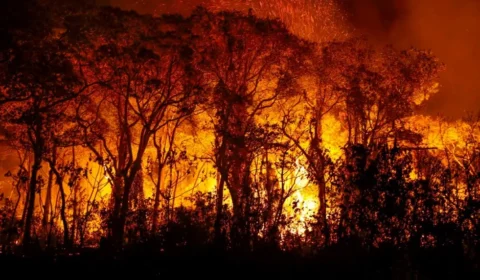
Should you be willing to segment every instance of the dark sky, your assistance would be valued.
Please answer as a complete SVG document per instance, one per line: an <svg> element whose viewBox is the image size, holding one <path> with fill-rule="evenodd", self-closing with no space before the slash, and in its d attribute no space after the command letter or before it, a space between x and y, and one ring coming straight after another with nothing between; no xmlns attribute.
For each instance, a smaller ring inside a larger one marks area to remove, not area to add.
<svg viewBox="0 0 480 280"><path fill-rule="evenodd" d="M415 47L425 49L431 49L447 66L447 71L443 75L441 81L441 91L431 101L428 106L428 112L432 114L440 114L459 118L466 111L478 111L480 107L480 72L477 67L480 62L480 0L331 0L337 2L340 7L348 16L349 23L355 27L358 32L368 34L375 41L379 43L391 43L402 48ZM186 12L203 1L201 0L100 0L129 9L135 9L145 13L160 7L164 10L175 12ZM291 0L294 9L300 2L305 3L325 0ZM254 0L258 2L284 3L290 0ZM236 0L247 5L253 0ZM220 7L229 0L218 1Z"/></svg>

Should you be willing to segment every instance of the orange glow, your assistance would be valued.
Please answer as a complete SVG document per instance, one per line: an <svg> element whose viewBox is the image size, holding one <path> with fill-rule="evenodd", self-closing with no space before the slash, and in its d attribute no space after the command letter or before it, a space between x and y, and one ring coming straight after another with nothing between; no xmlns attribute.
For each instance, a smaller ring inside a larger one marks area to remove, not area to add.
<svg viewBox="0 0 480 280"><path fill-rule="evenodd" d="M12 214L12 221L23 219L29 206L28 195L33 192L33 227L44 235L51 231L76 245L99 244L101 237L121 236L116 242L122 244L139 236L158 235L164 227L183 222L194 228L201 223L209 234L235 234L235 229L249 237L251 231L263 238L297 238L305 240L318 224L324 226L320 231L328 244L336 240L333 234L351 234L358 225L343 229L340 224L356 214L363 219L381 217L375 203L396 206L405 202L405 218L414 211L411 186L437 187L462 202L471 197L468 182L480 169L477 157L480 140L480 121L473 119L448 121L418 113L418 109L439 92L438 75L444 67L430 52L417 50L399 51L392 47L378 48L361 39L352 39L349 28L335 1L281 1L275 6L272 1L224 1L207 6L213 11L197 9L191 17L145 17L120 11L95 9L83 19L86 26L74 31L82 33L81 49L67 40L65 59L71 62L70 69L75 75L46 80L43 91L36 89L28 98L0 103L5 119L1 129L7 140L10 156L18 154L20 170L2 181L0 192L18 200ZM231 9L242 10L249 6L262 8L258 18L249 13L218 12L231 4ZM404 187L408 202L391 199L384 193ZM29 90L30 80L21 85L22 72L18 84L9 85L13 93ZM405 164L394 157L397 148L412 159ZM361 202L374 209L366 214L354 207ZM90 17L107 17L108 25L103 20L88 25ZM444 201L436 206L436 215L443 214ZM285 23L263 18L259 16L279 17ZM58 33L47 41L65 40ZM398 217L388 217L388 222L398 225ZM66 92L73 94L71 99L60 99ZM377 240L389 239L385 230ZM27 76L38 77L38 68Z"/></svg>

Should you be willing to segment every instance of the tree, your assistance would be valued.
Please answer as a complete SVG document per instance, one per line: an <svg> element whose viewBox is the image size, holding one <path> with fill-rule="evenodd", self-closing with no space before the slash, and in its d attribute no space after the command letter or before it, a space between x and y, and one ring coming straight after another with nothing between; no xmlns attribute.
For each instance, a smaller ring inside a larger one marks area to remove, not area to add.
<svg viewBox="0 0 480 280"><path fill-rule="evenodd" d="M62 116L67 104L84 91L87 86L76 73L74 64L71 60L64 43L53 38L46 39L39 43L35 42L26 42L15 54L15 58L8 63L8 76L11 81L6 87L7 94L14 97L15 101L7 102L2 106L6 113L2 115L4 121L10 125L9 130L14 130L15 126L22 130L24 134L23 145L32 151L34 159L32 167L29 190L29 202L25 225L24 245L28 245L30 241L30 231L38 182L37 177L49 139L50 133L54 128L54 126Z"/></svg>
<svg viewBox="0 0 480 280"><path fill-rule="evenodd" d="M153 138L153 145L155 149L155 154L154 159L150 158L147 168L150 179L153 183L155 188L154 193L154 200L151 230L151 234L155 235L158 229L160 214L160 205L162 198L165 202L164 210L166 211L165 216L166 220L169 221L171 214L170 209L174 207L175 192L171 190L177 187L176 186L175 179L179 179L180 176L173 176L171 171L169 172L170 176L167 175L167 166L171 170L176 167L176 162L186 158L186 151L180 151L176 145L177 130L179 130L183 119L178 119L178 120L167 125L161 130L156 132ZM169 177L170 181L166 182Z"/></svg>
<svg viewBox="0 0 480 280"><path fill-rule="evenodd" d="M210 104L215 114L213 118L215 135L215 164L219 174L217 185L217 212L216 235L220 233L220 222L223 206L223 189L226 184L231 196L236 224L234 234L238 234L238 240L249 241L249 209L252 197L251 177L250 168L256 152L262 145L255 120L265 109L271 107L284 92L277 90L279 82L287 73L289 61L294 59L297 54L296 48L305 43L289 33L280 21L259 19L254 16L233 12L211 13L199 7L191 16L193 27L195 54L198 67L203 71L206 80L212 83Z"/></svg>
<svg viewBox="0 0 480 280"><path fill-rule="evenodd" d="M93 56L96 62L91 77L102 84L102 93L95 95L88 105L98 101L97 109L93 111L86 107L78 108L78 122L84 133L86 144L96 156L100 164L106 166L113 183L112 239L115 245L120 246L123 240L125 221L128 210L132 186L138 173L142 168L145 153L153 136L165 126L187 117L194 112L195 98L199 98L201 91L200 81L190 60L192 52L183 40L181 32L164 31L158 20L110 9L101 9L100 16L109 20L95 22L89 30L94 30L99 37L90 39L94 44ZM91 128L100 122L104 128L104 132ZM107 25L106 22L115 22L114 26ZM83 114L89 110L91 114Z"/></svg>
<svg viewBox="0 0 480 280"><path fill-rule="evenodd" d="M318 74L321 78L320 83L322 90L331 90L341 95L341 115L349 134L349 142L353 144L361 144L367 146L393 138L401 128L401 121L414 113L416 109L436 91L438 74L443 70L443 66L431 52L412 49L404 51L398 51L390 46L378 49L371 47L365 39L354 39L344 42L336 42L327 44L323 49Z"/></svg>

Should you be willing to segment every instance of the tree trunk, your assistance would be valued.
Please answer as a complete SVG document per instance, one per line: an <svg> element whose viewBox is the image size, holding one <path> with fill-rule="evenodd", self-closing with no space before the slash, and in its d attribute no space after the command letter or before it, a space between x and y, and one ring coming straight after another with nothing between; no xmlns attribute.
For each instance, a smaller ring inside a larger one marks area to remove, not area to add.
<svg viewBox="0 0 480 280"><path fill-rule="evenodd" d="M35 205L35 197L37 185L37 178L38 172L41 168L42 156L42 147L36 147L34 151L34 163L32 167L32 171L29 185L28 196L28 205L27 203L28 208L26 213L24 234L23 243L24 248L27 249L30 244L31 240L31 230Z"/></svg>
<svg viewBox="0 0 480 280"><path fill-rule="evenodd" d="M234 156L235 160L233 160L232 167L229 173L230 177L230 181L226 184L231 195L234 213L234 229L232 238L238 249L245 250L249 250L250 246L250 239L251 235L249 222L251 197L250 166L251 163L248 159L245 153L237 151L239 156Z"/></svg>
<svg viewBox="0 0 480 280"><path fill-rule="evenodd" d="M242 250L248 250L250 242L250 227L248 223L252 190L251 191L250 172L251 162L249 158L249 153L244 144L246 142L241 138L237 145L232 145L232 150L231 163L229 163L230 168L227 174L227 186L231 195L234 212L234 236L231 238L236 239L237 246Z"/></svg>
<svg viewBox="0 0 480 280"><path fill-rule="evenodd" d="M58 184L61 196L61 207L60 211L64 232L64 245L68 248L70 248L69 231L68 227L68 223L66 215L66 197L63 185L62 178L57 173L57 184Z"/></svg>
<svg viewBox="0 0 480 280"><path fill-rule="evenodd" d="M171 199L172 197L172 208L171 212L172 216L169 217L169 222L171 218L175 216L173 216L175 213L175 205L177 197L177 192L180 178L177 173L175 177L175 181L172 187L173 189ZM175 165L174 166L175 168L179 168ZM174 181L171 179L172 183ZM172 178L171 174L170 178ZM172 174L172 171L171 173Z"/></svg>
<svg viewBox="0 0 480 280"><path fill-rule="evenodd" d="M222 239L222 231L221 233L222 228L223 206L223 202L225 178L221 173L219 176L219 181L217 178L218 184L217 182L217 187L216 208L216 217L214 226L215 240L219 244Z"/></svg>
<svg viewBox="0 0 480 280"><path fill-rule="evenodd" d="M115 247L118 249L119 248L123 245L124 234L125 230L126 218L129 208L129 200L131 187L133 183L133 179L132 181L128 176L125 180L124 186L123 191L124 189L121 205L120 212L118 217L116 226L113 228L115 229L114 236Z"/></svg>
<svg viewBox="0 0 480 280"><path fill-rule="evenodd" d="M318 188L318 196L320 205L319 207L318 214L322 222L323 229L325 240L325 245L329 246L330 238L327 215L326 195L326 191L325 170L326 160L322 145L323 141L322 137L323 131L322 121L324 113L324 109L325 105L322 98L325 94L324 89L321 89L321 94L317 97L319 97L316 102L316 106L317 106L315 114L314 131L314 136L311 145L313 150L313 154L312 154L315 173L315 177Z"/></svg>
<svg viewBox="0 0 480 280"><path fill-rule="evenodd" d="M61 205L60 214L63 226L64 244L65 248L70 248L71 243L70 245L69 232L68 223L66 215L66 195L64 189L63 183L63 179L61 175L56 168L54 164L55 164L56 159L54 157L53 162L49 163L51 164L51 168L54 172L56 177L56 182L59 188L61 201Z"/></svg>
<svg viewBox="0 0 480 280"><path fill-rule="evenodd" d="M73 206L72 213L71 228L70 233L71 235L69 239L71 241L72 245L72 247L75 243L75 236L77 229L77 218L78 214L77 207L77 188L78 186L75 182L75 185L73 185L73 199L72 208Z"/></svg>
<svg viewBox="0 0 480 280"><path fill-rule="evenodd" d="M124 190L126 184L125 179L127 176L126 164L128 155L127 142L127 135L129 131L128 127L124 127L120 134L120 138L119 140L120 144L118 148L118 163L115 167L115 175L112 194L113 202L113 210L111 214L109 235L108 236L111 240L113 247L117 246L118 241L120 232L120 216L122 205L122 190ZM119 98L119 104L122 104ZM123 232L122 234L122 240L123 238Z"/></svg>
<svg viewBox="0 0 480 280"><path fill-rule="evenodd" d="M75 238L77 229L78 211L77 206L78 208L78 201L77 203L78 195L78 183L75 179L73 186L71 186L73 189L73 201L72 206L73 206L71 226L71 230L70 232L71 236L69 239L71 242L72 247L75 243ZM72 146L72 165L75 170L76 167L75 146Z"/></svg>
<svg viewBox="0 0 480 280"><path fill-rule="evenodd" d="M155 186L155 194L153 212L152 218L152 222L151 235L155 235L156 232L158 227L159 215L160 200L161 196L160 194L163 181L162 174L163 176L163 166L160 162L159 164L158 171L158 178L157 183ZM160 158L157 159L160 161Z"/></svg>
<svg viewBox="0 0 480 280"><path fill-rule="evenodd" d="M113 185L112 199L113 201L111 219L111 230L110 234L111 234L113 239L116 239L113 237L115 234L117 224L118 226L118 221L120 214L122 198L122 191L124 187L124 180L122 176L118 174L115 177Z"/></svg>
<svg viewBox="0 0 480 280"><path fill-rule="evenodd" d="M223 211L224 189L225 183L228 178L228 168L225 162L226 160L226 146L225 137L222 137L221 144L219 135L215 137L216 155L215 163L217 168L217 186L216 209L216 217L214 225L214 238L218 245L222 245L220 243L222 239L222 223ZM227 129L226 128L224 123L223 130Z"/></svg>
<svg viewBox="0 0 480 280"><path fill-rule="evenodd" d="M53 183L53 179L54 173L52 169L50 168L49 172L48 179L46 194L44 206L44 213L42 221L42 226L45 232L49 231L48 230L47 227L48 225L50 212L51 198L51 194Z"/></svg>
<svg viewBox="0 0 480 280"><path fill-rule="evenodd" d="M124 177L124 186L123 191L124 189L123 196L121 202L121 207L120 212L118 218L114 227L113 237L114 245L118 250L123 244L124 235L125 229L126 217L128 213L129 208L130 194L134 179L139 170L140 170L141 166L140 160L137 160L132 166L131 170L129 175Z"/></svg>
<svg viewBox="0 0 480 280"><path fill-rule="evenodd" d="M30 194L27 188L27 191L24 202L22 213L21 219L21 223L23 226L23 230L25 226L25 220L27 213L29 201L29 198Z"/></svg>
<svg viewBox="0 0 480 280"><path fill-rule="evenodd" d="M319 213L318 213L322 220L324 234L325 238L325 242L327 246L330 244L330 235L327 216L326 194L326 185L324 176L322 176L324 173L323 167L322 169L319 178L317 178L317 182L319 189L319 203L320 201Z"/></svg>

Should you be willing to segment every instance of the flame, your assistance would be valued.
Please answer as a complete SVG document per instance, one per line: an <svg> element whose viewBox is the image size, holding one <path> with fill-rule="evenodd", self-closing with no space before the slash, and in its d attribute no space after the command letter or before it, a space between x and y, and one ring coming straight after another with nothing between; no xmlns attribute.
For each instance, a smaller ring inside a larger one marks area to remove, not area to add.
<svg viewBox="0 0 480 280"><path fill-rule="evenodd" d="M192 202L186 199L196 192L215 193L217 185L217 173L213 160L215 137L212 126L211 117L207 111L195 116L195 121L201 129L194 129L194 125L182 127L174 144L180 150L185 151L186 157L198 163L185 162L169 169L178 168L163 178L171 188L171 207L184 206L192 206ZM260 16L280 17L295 33L305 38L320 42L347 37L348 30L334 1L329 0L313 1L309 0L251 1L224 1L206 1L207 6L216 10L221 10L227 7L231 9L243 10L247 7L256 7ZM480 129L466 121L445 122L441 119L428 116L416 115L402 120L405 127L423 136L421 146L437 148L433 153L442 159L443 164L448 165L452 160L460 166L464 166L463 159L467 157L473 143L480 143ZM319 207L318 188L309 178L309 173L305 158L300 155L296 157L294 166L285 179L293 191L285 202L285 213L294 221L285 229L290 233L303 235L311 229L310 223L314 221ZM348 134L338 115L332 112L322 116L322 147L326 149L328 157L333 161L339 160L343 155L343 148L348 140ZM88 192L98 188L98 195L96 202L106 202L112 192L112 179L106 164L91 167L83 182L89 187ZM255 119L260 125L278 121L282 118L280 108L286 104L277 104ZM419 106L438 91L439 83L434 83L426 88L419 89L412 101ZM154 194L154 183L144 178L142 195L146 198L152 198ZM80 166L88 162L88 148L79 148L77 159ZM266 95L272 92L272 86L276 81L262 81L259 86ZM308 95L316 94L315 85L310 81L306 81L303 87L308 89ZM310 112L300 104L297 114L311 120ZM94 217L91 222L96 225L95 230L100 230L100 217ZM293 130L307 131L304 125L291 124ZM369 121L374 122L374 115L378 112L373 104ZM156 153L152 146L145 153L154 159ZM232 203L226 190L225 204L232 208ZM301 139L301 146L306 149L309 144L309 139ZM409 178L416 179L419 175L413 170ZM327 206L327 217L336 210ZM279 167L275 171L277 178L282 178ZM276 155L269 155L269 160L276 161ZM66 195L71 196L74 190L68 189ZM56 222L60 228L62 223L57 218ZM446 157L447 152L452 158ZM105 112L107 117L111 113ZM44 196L44 190L40 193ZM55 207L59 206L54 202Z"/></svg>
<svg viewBox="0 0 480 280"><path fill-rule="evenodd" d="M314 221L314 216L318 209L318 200L315 193L315 188L308 179L308 170L301 164L299 159L297 159L295 165L295 174L297 174L295 180L295 190L293 194L289 199L286 211L294 221L286 230L293 234L303 235L308 229L312 229L310 223Z"/></svg>
<svg viewBox="0 0 480 280"><path fill-rule="evenodd" d="M348 141L348 135L347 131L343 128L341 123L335 116L331 114L324 115L323 124L323 142L324 146L328 152L328 154L333 161L337 160L344 154L342 149Z"/></svg>

